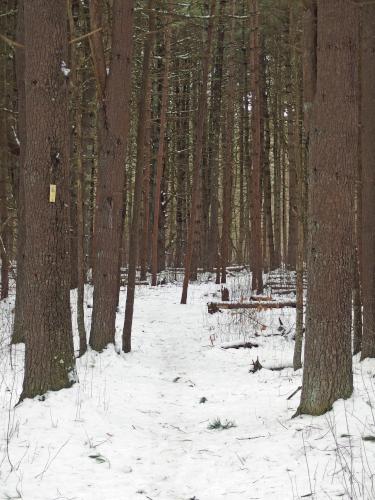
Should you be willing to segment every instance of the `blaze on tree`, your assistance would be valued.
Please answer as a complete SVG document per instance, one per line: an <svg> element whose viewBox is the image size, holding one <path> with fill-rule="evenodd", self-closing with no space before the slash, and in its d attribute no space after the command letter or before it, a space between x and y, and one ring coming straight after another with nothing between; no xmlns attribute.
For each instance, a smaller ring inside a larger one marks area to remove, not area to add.
<svg viewBox="0 0 375 500"><path fill-rule="evenodd" d="M354 179L358 156L358 12L354 3L343 0L326 1L318 0L317 5L317 82L310 134L310 147L309 170L310 177L308 281L306 324L306 336L302 393L298 413L320 415L327 411L337 399L350 397L353 389L351 346L351 294L353 259L353 239ZM323 284L330 284L325 289L324 300L322 296Z"/></svg>
<svg viewBox="0 0 375 500"><path fill-rule="evenodd" d="M71 385L75 378L75 364L73 347L70 304L69 211L69 153L68 84L64 69L68 54L68 44L66 14L66 3L47 0L37 0L24 3L25 27L25 54L26 124L28 140L24 168L24 185L28 187L24 192L25 223L26 227L24 247L25 253L25 292L22 296L24 334L26 342L25 373L21 399L42 394L49 390L58 390Z"/></svg>

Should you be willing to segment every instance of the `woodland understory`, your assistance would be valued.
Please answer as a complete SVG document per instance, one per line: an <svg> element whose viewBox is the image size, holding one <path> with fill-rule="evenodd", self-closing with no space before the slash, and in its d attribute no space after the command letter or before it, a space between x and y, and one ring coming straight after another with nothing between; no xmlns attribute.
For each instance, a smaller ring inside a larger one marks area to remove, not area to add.
<svg viewBox="0 0 375 500"><path fill-rule="evenodd" d="M34 500L70 499L89 500L220 500L327 498L375 499L375 39L375 2L352 0L2 0L0 10L0 498Z"/></svg>

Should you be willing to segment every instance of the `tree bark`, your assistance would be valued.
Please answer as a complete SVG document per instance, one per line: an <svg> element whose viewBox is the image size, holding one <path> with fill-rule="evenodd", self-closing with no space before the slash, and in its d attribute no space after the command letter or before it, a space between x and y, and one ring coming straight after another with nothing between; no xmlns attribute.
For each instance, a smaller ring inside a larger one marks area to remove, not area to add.
<svg viewBox="0 0 375 500"><path fill-rule="evenodd" d="M25 303L23 309L23 325L26 339L25 372L21 399L43 394L49 390L58 390L71 385L75 380L75 364L73 348L70 302L69 211L69 153L68 84L61 67L67 60L68 39L66 17L66 3L47 0L36 0L24 3L25 27L25 48L26 124L28 140L24 167L25 197L25 221L27 230L25 237L25 292L22 297Z"/></svg>
<svg viewBox="0 0 375 500"><path fill-rule="evenodd" d="M84 258L84 236L83 169L82 158L83 154L82 141L82 98L83 88L82 76L83 58L81 50L78 49L75 44L72 44L71 51L71 73L70 82L72 90L72 103L74 123L74 131L72 141L72 157L74 185L76 204L76 250L73 254L76 258L76 262L72 261L72 265L76 271L77 291L77 324L80 344L79 351L79 356L82 356L87 350L87 341L85 325L84 308L85 263ZM76 33L72 0L69 0L68 12L70 39L75 37L79 34Z"/></svg>
<svg viewBox="0 0 375 500"><path fill-rule="evenodd" d="M375 5L362 5L361 18L361 156L362 178L362 264L363 268L362 279L363 305L363 330L361 360L375 357L375 195L375 171L374 167L375 147L375 123L374 119L375 103L375 90L374 86L375 68L374 58L375 44L374 32L375 26Z"/></svg>
<svg viewBox="0 0 375 500"><path fill-rule="evenodd" d="M211 62L211 50L213 34L214 18L216 7L216 0L211 0L210 5L210 15L208 23L207 39L203 54L202 69L202 80L200 88L198 103L198 112L194 145L193 170L191 205L187 238L187 246L185 258L185 270L182 295L181 300L181 304L186 304L187 300L188 285L190 278L193 254L193 243L196 235L197 227L197 217L199 198L199 185L203 143L204 125L205 117L207 106L207 95L208 79Z"/></svg>
<svg viewBox="0 0 375 500"><path fill-rule="evenodd" d="M160 216L161 184L163 172L165 144L166 120L168 102L169 82L168 84L171 49L170 14L166 19L166 24L164 36L165 45L163 74L161 86L160 124L158 149L156 161L156 174L154 196L154 211L152 235L152 267L151 265L152 278L151 285L156 287L157 283L158 263L159 222ZM168 3L168 13L172 8L170 0Z"/></svg>
<svg viewBox="0 0 375 500"><path fill-rule="evenodd" d="M126 301L125 316L123 330L122 348L125 353L131 352L131 337L133 318L135 290L136 270L138 254L138 236L141 204L142 188L143 158L143 152L144 132L139 128L143 126L139 123L144 120L145 114L145 110L142 103L142 96L140 94L138 104L138 126L137 159L134 186L134 193L132 207L133 207L130 227L129 242L128 271L128 280ZM143 75L146 71L147 58L152 57L145 53L143 63ZM153 16L154 2L150 0L148 5L151 7L149 16ZM149 19L150 24L153 23L153 19ZM147 80L143 80L144 86ZM149 48L151 52L152 43ZM154 36L151 32L149 36ZM145 86L144 91L147 91Z"/></svg>
<svg viewBox="0 0 375 500"><path fill-rule="evenodd" d="M259 20L260 14L259 9L258 0L250 0L250 59L252 107L251 125L252 145L251 191L251 234L252 250L251 254L252 282L252 289L260 295L263 291L263 272L262 268L263 262L262 254L261 203L261 175L262 167L261 163L262 157L261 130L261 93L260 60L261 51L260 42Z"/></svg>
<svg viewBox="0 0 375 500"><path fill-rule="evenodd" d="M139 99L139 120L137 132L137 161L144 161L143 174L143 219L140 258L141 273L140 277L141 281L146 279L148 263L148 242L150 215L149 199L150 189L151 146L150 142L151 136L151 91L152 87L151 78L151 58L154 45L155 35L155 4L154 0L149 0L148 5L149 16L148 25L148 31L144 43L144 48L141 89Z"/></svg>
<svg viewBox="0 0 375 500"><path fill-rule="evenodd" d="M26 144L26 118L25 95L25 49L18 47L16 50L16 72L18 115L18 137L20 145L19 163L17 184L17 217L18 223L17 246L17 267L16 290L15 313L12 337L12 343L16 344L25 341L24 330L24 310L25 302L24 298L25 288L25 273L24 269L25 255L24 245L25 243L25 208L24 175ZM24 0L18 0L17 27L17 41L24 46L25 29L24 31Z"/></svg>
<svg viewBox="0 0 375 500"><path fill-rule="evenodd" d="M233 172L234 168L233 161L233 139L234 135L235 101L235 68L234 29L235 3L231 0L229 7L229 12L231 19L229 28L228 47L228 77L225 100L225 128L223 132L224 149L223 180L223 198L222 203L223 211L221 244L221 283L226 283L226 268L229 262L229 251L231 231L232 208L231 204L232 198Z"/></svg>
<svg viewBox="0 0 375 500"><path fill-rule="evenodd" d="M353 3L342 0L334 0L328 3L322 0L318 0L317 41L317 86L313 112L313 127L311 127L309 173L310 177L309 212L308 297L306 319L306 333L303 383L300 406L297 413L316 415L324 414L338 398L348 398L352 394L353 386L351 346L351 318L352 306L351 299L353 256L353 210L354 194L353 190L358 150L358 21L357 8ZM329 283L323 304L321 298L321 283Z"/></svg>
<svg viewBox="0 0 375 500"><path fill-rule="evenodd" d="M118 299L118 284L119 262L122 228L123 194L128 134L130 117L131 75L133 35L133 0L113 0L112 55L108 76L106 70L102 40L99 32L92 36L93 57L99 91L99 114L98 118L99 160L94 237L94 265L93 274L94 288L92 321L90 337L90 347L101 352L107 345L115 342L115 324ZM93 0L90 4L91 28L93 30L101 26L99 0Z"/></svg>

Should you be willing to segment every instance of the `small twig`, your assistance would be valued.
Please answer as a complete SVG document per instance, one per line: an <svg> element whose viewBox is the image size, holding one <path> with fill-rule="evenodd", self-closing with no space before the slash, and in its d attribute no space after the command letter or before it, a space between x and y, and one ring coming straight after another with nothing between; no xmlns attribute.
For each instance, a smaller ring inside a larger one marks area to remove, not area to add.
<svg viewBox="0 0 375 500"><path fill-rule="evenodd" d="M260 438L264 438L268 437L264 435L261 435L257 436L250 437L240 438L235 438L238 440L252 440Z"/></svg>
<svg viewBox="0 0 375 500"><path fill-rule="evenodd" d="M6 43L13 48L24 48L25 46L16 41L12 40L6 36L2 34L0 34L0 38Z"/></svg>
<svg viewBox="0 0 375 500"><path fill-rule="evenodd" d="M302 386L299 386L291 395L287 397L287 400L293 399L291 398L298 393L302 388Z"/></svg>
<svg viewBox="0 0 375 500"><path fill-rule="evenodd" d="M50 459L48 459L46 464L42 472L36 475L35 478L37 478L41 476L43 477L43 476L48 469L52 463L56 458L58 455L67 444L70 440L70 438L63 443L57 451L55 455Z"/></svg>
<svg viewBox="0 0 375 500"><path fill-rule="evenodd" d="M102 31L103 28L101 27L98 28L88 33L72 39L69 42L69 44L75 43L82 40L87 38L98 32Z"/></svg>

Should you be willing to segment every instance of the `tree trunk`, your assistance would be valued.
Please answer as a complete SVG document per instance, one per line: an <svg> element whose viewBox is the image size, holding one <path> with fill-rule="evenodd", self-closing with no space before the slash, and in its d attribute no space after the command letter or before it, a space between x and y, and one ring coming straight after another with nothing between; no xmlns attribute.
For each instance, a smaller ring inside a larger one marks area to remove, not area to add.
<svg viewBox="0 0 375 500"><path fill-rule="evenodd" d="M25 201L24 182L24 175L26 144L26 119L25 96L25 50L22 48L16 48L16 73L18 101L18 135L20 146L18 180L16 184L18 188L17 195L17 217L18 223L17 246L17 268L16 289L15 312L12 339L12 343L16 344L25 341L24 330L24 310L25 302L24 298L25 288L25 273L24 269L25 255L25 216L24 205ZM24 0L18 0L17 27L17 39L20 44L24 45Z"/></svg>
<svg viewBox="0 0 375 500"><path fill-rule="evenodd" d="M260 54L261 50L260 43L259 20L260 14L259 9L258 0L250 0L250 59L252 107L251 127L252 143L251 197L251 234L252 250L251 254L252 282L252 289L260 295L263 291L263 274L262 270L263 260L262 255L261 200L261 173L262 167L261 163L262 155L261 132L261 89L260 66Z"/></svg>
<svg viewBox="0 0 375 500"><path fill-rule="evenodd" d="M77 324L80 343L79 352L80 357L87 351L87 343L84 312L84 296L85 274L84 249L84 221L83 188L83 169L82 158L83 154L82 143L82 95L83 89L82 74L83 60L82 51L78 49L75 44L72 44L71 53L71 77L70 81L72 90L72 104L74 121L73 146L72 151L73 155L72 162L74 170L74 185L76 201L76 252L72 255L76 255L76 262L72 261L72 265L76 271L77 289ZM70 39L77 36L75 27L73 7L72 1L70 1L68 14L70 33Z"/></svg>
<svg viewBox="0 0 375 500"><path fill-rule="evenodd" d="M375 123L374 119L375 101L375 90L374 86L375 68L374 58L375 44L374 32L375 26L375 5L363 5L361 15L361 95L361 146L362 186L362 264L363 268L362 279L363 305L363 330L361 360L375 357L375 194L375 171L374 167L375 145Z"/></svg>
<svg viewBox="0 0 375 500"><path fill-rule="evenodd" d="M99 160L94 237L94 268L93 277L94 285L92 321L90 337L90 347L101 352L107 345L115 342L115 324L118 299L118 287L119 259L122 230L123 192L125 172L125 164L130 115L132 50L133 38L133 0L113 0L112 55L108 76L105 63L100 31L93 36L93 58L99 90L99 114L98 118ZM90 3L91 27L93 31L101 26L99 0L94 0Z"/></svg>
<svg viewBox="0 0 375 500"><path fill-rule="evenodd" d="M358 58L358 17L356 4L342 0L334 0L328 3L322 0L318 0L317 45L317 88L313 111L313 124L310 135L311 143L309 169L310 178L309 209L308 300L307 306L304 369L301 402L297 413L320 415L327 411L338 398L348 398L352 394L353 386L351 346L351 318L352 306L351 299L353 256L353 235L354 181L358 149L358 72L356 67ZM321 298L321 283L329 283L323 304Z"/></svg>
<svg viewBox="0 0 375 500"><path fill-rule="evenodd" d="M151 58L154 45L155 35L155 21L154 0L149 0L148 4L149 18L148 32L144 42L143 70L141 88L139 99L139 120L137 134L137 161L144 161L143 174L143 219L140 258L141 273L140 280L146 280L147 269L148 265L148 242L150 215L149 200L150 189L151 137L151 91L152 87L151 76Z"/></svg>
<svg viewBox="0 0 375 500"><path fill-rule="evenodd" d="M203 54L202 69L202 79L198 102L198 112L194 145L193 172L191 204L187 238L187 246L185 258L185 270L182 295L181 300L181 304L186 304L187 300L188 285L190 278L192 261L194 248L192 247L196 236L197 226L197 217L199 198L199 185L203 143L204 125L207 106L207 95L208 79L211 61L211 50L213 34L214 18L216 7L216 0L211 0L210 5L210 15L208 23L207 39Z"/></svg>
<svg viewBox="0 0 375 500"><path fill-rule="evenodd" d="M8 107L7 98L7 51L8 47L3 42L0 57L0 104L2 112L0 116L0 249L1 271L1 285L0 300L7 298L9 291L9 268L10 264L9 251L9 246L10 242L9 233L10 224L8 210L8 163L7 130L8 126L7 115L5 111ZM1 19L0 28L6 28L5 24L6 16ZM6 29L1 30L6 33Z"/></svg>
<svg viewBox="0 0 375 500"><path fill-rule="evenodd" d="M163 74L161 86L160 124L158 149L156 163L156 174L154 196L154 211L152 235L152 265L151 267L152 277L151 286L157 286L158 260L159 223L160 216L161 184L163 173L165 143L166 121L168 102L168 97L169 85L168 83L171 49L170 14L166 19L166 24L164 36L165 49L164 56L164 61ZM168 3L168 13L172 8L170 0Z"/></svg>
<svg viewBox="0 0 375 500"><path fill-rule="evenodd" d="M223 208L223 213L221 243L221 283L226 283L226 270L229 260L229 251L231 231L232 205L233 163L233 147L235 104L235 68L234 27L235 3L231 0L229 7L229 12L231 19L229 30L228 44L229 48L228 53L228 77L225 102L225 128L223 132L224 151L223 178L223 200L222 204Z"/></svg>
<svg viewBox="0 0 375 500"><path fill-rule="evenodd" d="M144 159L143 155L144 149L144 132L141 128L141 123L145 118L145 109L142 102L143 94L147 89L145 86L142 93L139 97L138 105L138 109L137 158L134 185L134 193L132 207L132 212L130 228L129 241L128 272L128 280L126 301L125 316L123 328L123 332L122 347L124 352L127 353L131 351L131 337L133 317L135 290L136 270L138 254L138 236L141 204L143 163ZM151 56L145 52L143 63L143 75L147 72L148 58ZM149 0L150 16L153 16L154 2ZM146 48L152 51L153 40L151 40L150 46ZM146 85L147 78L144 78L141 84ZM153 19L149 19L150 26L153 26ZM150 32L152 38L154 34Z"/></svg>
<svg viewBox="0 0 375 500"><path fill-rule="evenodd" d="M38 0L24 4L25 26L25 49L26 121L28 144L26 151L24 179L25 185L25 220L27 230L25 240L25 292L22 297L25 302L23 310L23 320L26 340L24 384L20 400L69 386L75 381L75 366L72 333L70 303L69 212L69 156L68 83L62 69L63 62L67 60L68 39L66 17L66 3L47 0Z"/></svg>

